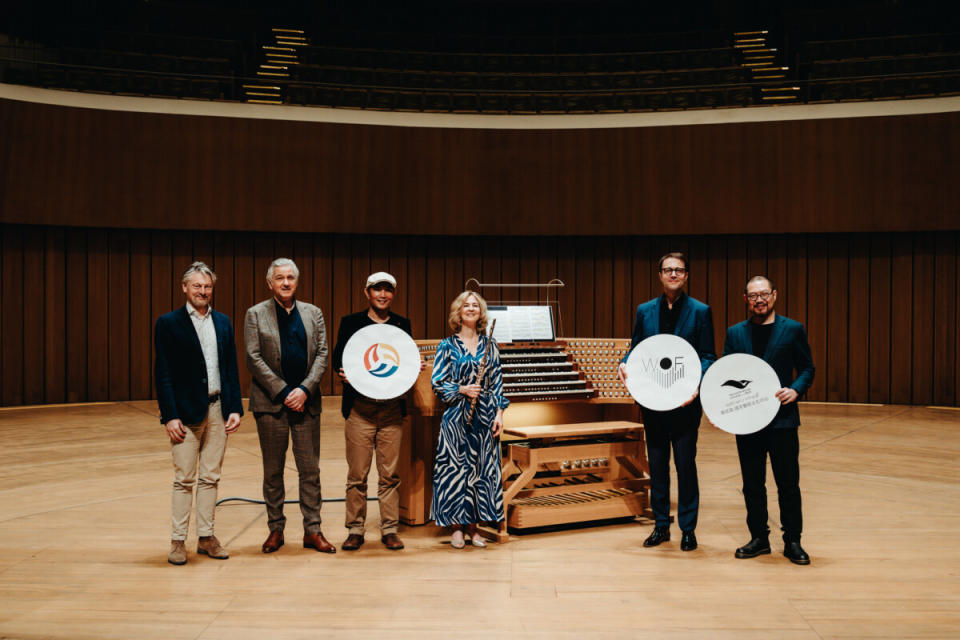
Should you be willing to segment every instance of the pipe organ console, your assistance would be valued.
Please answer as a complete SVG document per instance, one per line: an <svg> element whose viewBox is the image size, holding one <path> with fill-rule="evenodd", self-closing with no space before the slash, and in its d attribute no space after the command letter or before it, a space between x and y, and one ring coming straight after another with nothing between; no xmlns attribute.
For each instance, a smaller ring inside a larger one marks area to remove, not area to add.
<svg viewBox="0 0 960 640"><path fill-rule="evenodd" d="M504 416L503 452L505 524L496 537L505 542L507 526L516 529L648 514L648 469L639 410L617 376L617 365L630 349L630 340L572 338L546 342L524 342L499 345L505 395L512 401ZM432 367L425 368L413 389L401 460L401 519L408 524L424 524L430 516L433 457L444 406L433 392L430 383ZM428 364L432 362L439 340L422 340L417 343Z"/></svg>

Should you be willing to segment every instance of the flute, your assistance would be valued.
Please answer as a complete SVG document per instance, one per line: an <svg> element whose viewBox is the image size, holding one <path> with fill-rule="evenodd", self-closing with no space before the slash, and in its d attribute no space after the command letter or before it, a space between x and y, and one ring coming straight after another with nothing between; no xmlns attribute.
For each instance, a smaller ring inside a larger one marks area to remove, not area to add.
<svg viewBox="0 0 960 640"><path fill-rule="evenodd" d="M485 374L489 357L492 350L492 337L497 319L493 319L488 334L488 340L483 357L479 365L474 382L471 384L479 384ZM467 417L468 425L472 419L479 396L471 399L470 408Z"/></svg>

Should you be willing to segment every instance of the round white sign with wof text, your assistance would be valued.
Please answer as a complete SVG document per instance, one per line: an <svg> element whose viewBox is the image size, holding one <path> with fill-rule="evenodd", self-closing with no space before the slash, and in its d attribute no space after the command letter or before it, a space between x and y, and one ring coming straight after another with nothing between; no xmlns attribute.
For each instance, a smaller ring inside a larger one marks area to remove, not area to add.
<svg viewBox="0 0 960 640"><path fill-rule="evenodd" d="M701 366L699 357L696 351L686 340L671 334L660 334L647 338L639 343L631 352L626 362L626 387L630 394L640 405L649 409L660 411L672 410L679 407L691 398L697 389L701 375Z"/></svg>
<svg viewBox="0 0 960 640"><path fill-rule="evenodd" d="M781 405L775 394L781 387L779 379L774 369L761 358L746 353L735 353L722 357L707 370L701 383L700 394L703 410L712 424L729 433L744 435L754 433L769 425L776 415Z"/></svg>
<svg viewBox="0 0 960 640"><path fill-rule="evenodd" d="M358 330L349 340L345 346L342 359L344 372L350 385L359 393L372 399L381 400L396 398L403 395L415 384L420 372L420 355L418 347L410 335L396 326L384 324L373 324Z"/></svg>

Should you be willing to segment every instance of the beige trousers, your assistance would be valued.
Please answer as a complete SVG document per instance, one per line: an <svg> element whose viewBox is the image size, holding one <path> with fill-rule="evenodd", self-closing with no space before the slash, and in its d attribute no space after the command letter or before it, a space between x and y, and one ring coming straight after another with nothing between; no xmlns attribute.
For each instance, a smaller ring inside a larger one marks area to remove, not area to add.
<svg viewBox="0 0 960 640"><path fill-rule="evenodd" d="M172 445L174 476L172 500L172 540L186 540L188 531L195 484L197 488L196 507L196 526L198 536L212 536L214 529L214 516L219 482L227 437L219 399L209 406L208 413L204 421L197 425L185 425L186 434L183 441Z"/></svg>
<svg viewBox="0 0 960 640"><path fill-rule="evenodd" d="M357 398L345 425L346 455L348 466L348 475L346 487L346 526L351 534L364 535L367 506L367 481L374 452L378 471L378 496L381 522L381 535L397 533L399 521L399 484L398 464L402 437L402 413L400 400L383 403L376 403L364 398Z"/></svg>

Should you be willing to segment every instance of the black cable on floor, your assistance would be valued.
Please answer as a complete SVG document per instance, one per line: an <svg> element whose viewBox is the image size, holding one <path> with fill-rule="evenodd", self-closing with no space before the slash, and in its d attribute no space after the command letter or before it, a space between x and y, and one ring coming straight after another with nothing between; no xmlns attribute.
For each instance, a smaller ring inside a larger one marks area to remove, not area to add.
<svg viewBox="0 0 960 640"><path fill-rule="evenodd" d="M219 506L224 503L234 501L239 501L254 504L266 504L264 500L247 498L245 497L229 497L218 500L215 506ZM345 498L330 498L321 500L324 503L345 502ZM298 504L300 500L285 500L283 504ZM367 496L366 501L377 501L378 497L371 497Z"/></svg>

